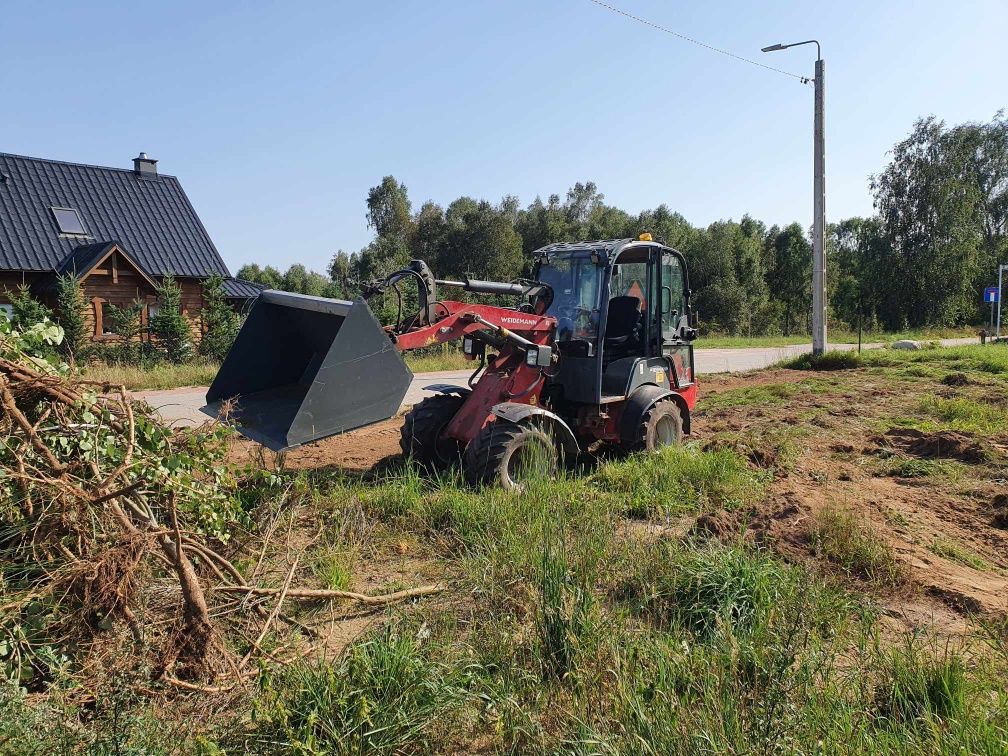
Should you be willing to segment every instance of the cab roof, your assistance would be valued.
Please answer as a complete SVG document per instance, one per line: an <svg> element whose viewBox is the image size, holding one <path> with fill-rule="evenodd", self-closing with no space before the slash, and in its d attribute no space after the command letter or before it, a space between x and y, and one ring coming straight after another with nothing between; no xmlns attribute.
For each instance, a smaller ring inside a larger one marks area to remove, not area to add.
<svg viewBox="0 0 1008 756"><path fill-rule="evenodd" d="M673 249L658 241L643 241L633 238L622 238L624 239L600 240L556 243L542 247L534 252L534 256L547 256L595 252L607 256L609 260L613 260L627 248L636 247L654 247L666 249Z"/></svg>

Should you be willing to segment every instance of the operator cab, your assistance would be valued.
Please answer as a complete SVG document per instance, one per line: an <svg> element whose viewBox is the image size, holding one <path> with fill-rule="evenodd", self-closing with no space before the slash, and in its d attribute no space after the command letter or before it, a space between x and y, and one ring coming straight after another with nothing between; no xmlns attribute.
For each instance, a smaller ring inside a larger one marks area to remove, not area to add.
<svg viewBox="0 0 1008 756"><path fill-rule="evenodd" d="M689 291L687 270L683 254L642 234L642 238L552 245L541 250L535 279L552 287L554 297L546 313L557 319L556 345L562 355L559 373L552 382L558 400L586 404L600 404L625 399L637 386L649 383L668 390L681 390L693 383L693 352L691 344L696 332L689 325Z"/></svg>

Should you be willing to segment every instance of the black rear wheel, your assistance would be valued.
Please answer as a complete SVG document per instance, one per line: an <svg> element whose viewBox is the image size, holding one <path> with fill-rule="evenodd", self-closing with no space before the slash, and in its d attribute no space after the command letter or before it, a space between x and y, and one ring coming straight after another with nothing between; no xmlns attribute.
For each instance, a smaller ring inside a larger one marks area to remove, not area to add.
<svg viewBox="0 0 1008 756"><path fill-rule="evenodd" d="M657 403L645 414L639 427L637 436L629 446L631 451L644 451L653 452L665 446L676 445L682 442L683 431L681 414L679 408L674 401L666 400Z"/></svg>
<svg viewBox="0 0 1008 756"><path fill-rule="evenodd" d="M499 485L508 490L523 490L530 480L539 477L554 476L559 469L559 454L555 443L548 433L537 427L517 424L498 418L486 426L468 446L464 461L466 479L472 485Z"/></svg>
<svg viewBox="0 0 1008 756"><path fill-rule="evenodd" d="M464 397L446 394L439 394L425 399L413 407L405 416L401 432L400 446L404 455L415 460L429 469L443 469L457 462L462 457L462 445L457 440L443 437L443 431L464 403Z"/></svg>

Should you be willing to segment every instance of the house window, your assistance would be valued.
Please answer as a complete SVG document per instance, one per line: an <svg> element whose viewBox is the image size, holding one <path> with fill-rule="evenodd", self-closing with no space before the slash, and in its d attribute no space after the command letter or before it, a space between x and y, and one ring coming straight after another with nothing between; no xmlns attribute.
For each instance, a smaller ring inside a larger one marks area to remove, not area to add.
<svg viewBox="0 0 1008 756"><path fill-rule="evenodd" d="M13 320L13 306L10 304L0 304L0 313L2 313L6 316L7 320Z"/></svg>
<svg viewBox="0 0 1008 756"><path fill-rule="evenodd" d="M109 336L113 335L110 326L111 321L108 316L109 312L109 303L100 297L94 297L91 302L93 308L94 328L93 338L97 340Z"/></svg>
<svg viewBox="0 0 1008 756"><path fill-rule="evenodd" d="M61 233L73 235L86 235L87 233L77 210L72 208L52 207L51 210L53 214Z"/></svg>
<svg viewBox="0 0 1008 756"><path fill-rule="evenodd" d="M101 302L100 306L101 310L101 326L102 326L100 335L105 336L111 336L115 335L111 327L112 319L110 316L110 302Z"/></svg>

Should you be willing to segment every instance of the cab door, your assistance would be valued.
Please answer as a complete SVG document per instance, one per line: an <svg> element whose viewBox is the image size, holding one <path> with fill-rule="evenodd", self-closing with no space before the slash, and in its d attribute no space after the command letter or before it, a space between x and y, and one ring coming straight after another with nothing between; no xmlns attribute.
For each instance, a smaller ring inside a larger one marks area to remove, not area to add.
<svg viewBox="0 0 1008 756"><path fill-rule="evenodd" d="M661 351L670 361L678 389L693 384L695 375L692 344L682 337L689 327L687 308L687 281L682 261L678 255L668 250L661 250L656 295L659 312Z"/></svg>

